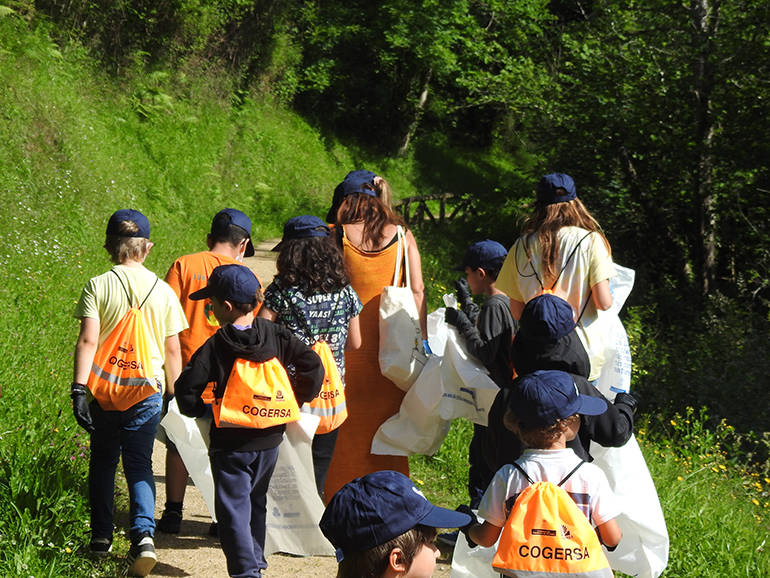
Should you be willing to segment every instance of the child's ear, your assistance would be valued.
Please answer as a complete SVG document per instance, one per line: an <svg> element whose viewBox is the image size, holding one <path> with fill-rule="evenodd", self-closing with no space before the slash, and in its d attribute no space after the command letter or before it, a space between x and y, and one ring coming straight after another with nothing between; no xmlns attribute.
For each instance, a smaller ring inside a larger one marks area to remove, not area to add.
<svg viewBox="0 0 770 578"><path fill-rule="evenodd" d="M402 550L399 548L394 548L390 553L388 560L390 569L395 572L400 573L406 573L408 569Z"/></svg>
<svg viewBox="0 0 770 578"><path fill-rule="evenodd" d="M231 312L233 309L234 308L232 302L225 300L221 302L225 308L228 312Z"/></svg>
<svg viewBox="0 0 770 578"><path fill-rule="evenodd" d="M478 271L479 279L482 280L484 279L487 275L486 271L482 268L479 268Z"/></svg>

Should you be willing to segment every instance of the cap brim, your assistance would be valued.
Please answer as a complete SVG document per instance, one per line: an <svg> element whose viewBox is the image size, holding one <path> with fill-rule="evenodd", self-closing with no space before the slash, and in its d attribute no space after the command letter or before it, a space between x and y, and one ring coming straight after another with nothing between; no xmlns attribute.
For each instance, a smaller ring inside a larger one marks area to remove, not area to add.
<svg viewBox="0 0 770 578"><path fill-rule="evenodd" d="M604 399L582 394L579 397L581 405L577 413L584 415L593 416L600 415L606 412L608 408L607 403Z"/></svg>
<svg viewBox="0 0 770 578"><path fill-rule="evenodd" d="M450 510L433 505L431 511L423 518L419 522L419 524L435 528L459 528L468 524L471 520L470 516L466 514L452 510Z"/></svg>
<svg viewBox="0 0 770 578"><path fill-rule="evenodd" d="M279 252L283 246L284 242L283 240L281 241L270 250L273 252Z"/></svg>
<svg viewBox="0 0 770 578"><path fill-rule="evenodd" d="M251 239L249 239L244 253L244 257L251 257L255 254L255 250L252 242Z"/></svg>
<svg viewBox="0 0 770 578"><path fill-rule="evenodd" d="M188 297L189 299L194 301L201 300L211 297L214 293L214 288L210 285L209 285L195 292L191 293Z"/></svg>

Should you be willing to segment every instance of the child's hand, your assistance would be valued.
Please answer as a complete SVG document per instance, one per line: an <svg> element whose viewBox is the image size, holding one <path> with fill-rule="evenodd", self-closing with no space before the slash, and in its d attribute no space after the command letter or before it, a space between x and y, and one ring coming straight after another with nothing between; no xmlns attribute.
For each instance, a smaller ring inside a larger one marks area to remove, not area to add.
<svg viewBox="0 0 770 578"><path fill-rule="evenodd" d="M472 548L476 547L477 545L470 537L468 532L471 527L478 524L479 522L477 517L470 507L466 505L461 505L456 508L456 511L469 515L471 519L469 523L462 527L458 528L460 532L464 534L469 547Z"/></svg>
<svg viewBox="0 0 770 578"><path fill-rule="evenodd" d="M462 335L474 329L474 325L462 311L452 308L447 308L445 312L445 321L450 325L455 326Z"/></svg>
<svg viewBox="0 0 770 578"><path fill-rule="evenodd" d="M461 306L468 302L468 301L472 302L472 295L467 280L463 278L460 278L454 281L454 286L456 290L457 299Z"/></svg>

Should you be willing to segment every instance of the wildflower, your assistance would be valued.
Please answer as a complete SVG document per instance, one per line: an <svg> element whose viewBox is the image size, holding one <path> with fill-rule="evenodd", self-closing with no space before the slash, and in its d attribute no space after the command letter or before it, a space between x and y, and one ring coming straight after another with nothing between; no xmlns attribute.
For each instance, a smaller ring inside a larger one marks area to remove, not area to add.
<svg viewBox="0 0 770 578"><path fill-rule="evenodd" d="M719 467L719 469L724 470L726 470L726 467L724 465L720 464Z"/></svg>
<svg viewBox="0 0 770 578"><path fill-rule="evenodd" d="M64 552L68 554L72 552L71 548L67 547L63 550L66 551Z"/></svg>
<svg viewBox="0 0 770 578"><path fill-rule="evenodd" d="M752 499L752 503L753 503L758 506L759 505L759 501L756 499Z"/></svg>
<svg viewBox="0 0 770 578"><path fill-rule="evenodd" d="M678 476L678 481L683 481L684 478L682 476Z"/></svg>
<svg viewBox="0 0 770 578"><path fill-rule="evenodd" d="M423 485L426 483L422 480L418 479L415 480L418 484Z"/></svg>
<svg viewBox="0 0 770 578"><path fill-rule="evenodd" d="M677 424L675 420L671 420L670 422L672 426L676 426Z"/></svg>

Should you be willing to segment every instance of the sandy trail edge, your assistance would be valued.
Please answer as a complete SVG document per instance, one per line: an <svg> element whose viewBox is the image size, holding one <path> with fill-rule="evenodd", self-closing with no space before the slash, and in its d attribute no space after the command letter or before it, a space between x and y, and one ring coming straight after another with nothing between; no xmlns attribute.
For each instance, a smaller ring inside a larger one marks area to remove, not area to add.
<svg viewBox="0 0 770 578"><path fill-rule="evenodd" d="M201 493L189 481L185 498L181 534L173 535L156 532L155 540L158 562L150 576L208 578L223 578L228 576L225 559L220 547L218 539L208 536L208 530L211 520ZM337 566L334 557L297 557L280 554L267 556L268 568L263 574L271 578L335 578ZM264 241L255 248L255 256L244 259L244 264L251 268L265 287L271 282L275 273L275 259L277 254L270 251L280 240L273 239ZM153 457L157 496L156 503L156 519L160 518L165 502L165 446L156 440ZM448 578L450 573L450 562L446 554L442 554L434 576L441 578Z"/></svg>

